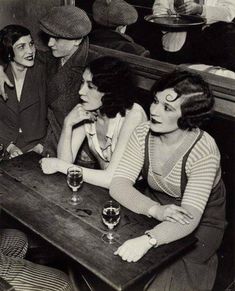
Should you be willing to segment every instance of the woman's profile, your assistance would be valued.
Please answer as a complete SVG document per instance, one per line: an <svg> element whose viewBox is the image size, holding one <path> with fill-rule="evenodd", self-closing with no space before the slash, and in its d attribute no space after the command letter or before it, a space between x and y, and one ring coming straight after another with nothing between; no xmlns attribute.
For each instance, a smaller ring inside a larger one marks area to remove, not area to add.
<svg viewBox="0 0 235 291"><path fill-rule="evenodd" d="M65 119L57 150L58 158L42 158L41 163L43 171L48 174L58 171L65 173L70 165L74 162L77 154L81 146L86 138L90 149L97 160L100 168L99 170L89 169L83 167L83 178L85 182L108 188L115 170L131 134L137 125L146 120L146 115L142 107L134 102L134 86L131 73L127 64L117 58L106 56L92 61L85 70L83 74L83 81L79 93L81 101L68 115ZM82 123L86 120L88 122Z"/></svg>

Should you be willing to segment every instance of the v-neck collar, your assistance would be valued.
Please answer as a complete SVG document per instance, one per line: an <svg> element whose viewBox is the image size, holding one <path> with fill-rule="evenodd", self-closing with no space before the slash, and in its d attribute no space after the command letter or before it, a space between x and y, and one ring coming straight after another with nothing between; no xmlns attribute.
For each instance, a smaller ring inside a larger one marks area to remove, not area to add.
<svg viewBox="0 0 235 291"><path fill-rule="evenodd" d="M154 155L154 151L158 149L152 146L154 145L153 140L154 137L150 134L149 141L149 155L150 167L153 174L162 176L164 178L169 175L172 169L176 164L178 160L182 158L184 155L189 149L195 141L200 133L200 129L194 129L196 130L188 131L188 133L183 139L181 143L172 155L168 157L167 161L163 164L159 170L160 173L155 173L153 170L153 163L152 163Z"/></svg>
<svg viewBox="0 0 235 291"><path fill-rule="evenodd" d="M95 149L99 155L103 160L107 160L103 154L103 152L109 145L110 147L112 143L112 139L114 134L115 128L117 124L121 118L121 115L118 113L115 118L110 118L108 124L108 128L106 134L106 142L104 148L101 148L99 141L97 136L96 125L95 123L89 123L85 124L87 134L89 134L92 138Z"/></svg>

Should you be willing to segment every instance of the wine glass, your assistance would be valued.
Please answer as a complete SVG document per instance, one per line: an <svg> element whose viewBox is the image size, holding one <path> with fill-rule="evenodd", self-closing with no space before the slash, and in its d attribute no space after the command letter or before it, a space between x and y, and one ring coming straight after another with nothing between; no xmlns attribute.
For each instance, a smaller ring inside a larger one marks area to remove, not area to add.
<svg viewBox="0 0 235 291"><path fill-rule="evenodd" d="M108 232L102 235L102 240L110 244L114 243L114 239L119 237L113 230L115 226L119 223L120 219L120 205L118 202L111 200L109 201L108 201L103 205L102 212L102 220L104 224L108 227Z"/></svg>
<svg viewBox="0 0 235 291"><path fill-rule="evenodd" d="M81 186L83 182L82 168L74 165L74 166L68 168L67 173L67 182L68 186L72 189L72 196L69 200L69 202L70 204L75 206L81 203L82 202L82 198L78 194L78 190Z"/></svg>
<svg viewBox="0 0 235 291"><path fill-rule="evenodd" d="M177 17L179 17L178 9L179 7L180 6L184 4L184 0L174 0L174 7L176 14Z"/></svg>

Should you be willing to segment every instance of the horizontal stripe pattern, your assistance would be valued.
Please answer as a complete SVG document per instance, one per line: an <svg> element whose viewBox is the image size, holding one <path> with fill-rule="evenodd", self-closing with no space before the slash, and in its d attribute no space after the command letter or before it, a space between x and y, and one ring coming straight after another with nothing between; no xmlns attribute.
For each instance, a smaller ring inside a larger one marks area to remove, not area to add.
<svg viewBox="0 0 235 291"><path fill-rule="evenodd" d="M220 154L217 146L213 138L208 133L204 132L202 138L199 140L191 151L186 164L186 169L185 169L188 181L182 200L182 204L186 204L194 207L201 213L203 213L211 191L218 181L221 175L220 164ZM114 175L114 179L116 177L129 179L134 183L143 166L144 160L145 142L145 138L149 130L149 123L146 122L136 128L131 137L128 145L121 161ZM176 159L176 163L171 165L171 168L165 177L154 174L154 170L150 167L149 172L149 181L151 187L157 190L163 191L169 195L178 197L181 196L180 186L181 174L181 170L183 155L179 156L177 160L174 154L174 162ZM187 148L191 146L199 133L197 129L194 133L190 132L191 137L195 133L195 139L189 138L190 143ZM134 199L130 196L130 202L133 209L133 203L139 204ZM141 208L138 204L137 209ZM146 208L143 204L143 209L147 209Z"/></svg>

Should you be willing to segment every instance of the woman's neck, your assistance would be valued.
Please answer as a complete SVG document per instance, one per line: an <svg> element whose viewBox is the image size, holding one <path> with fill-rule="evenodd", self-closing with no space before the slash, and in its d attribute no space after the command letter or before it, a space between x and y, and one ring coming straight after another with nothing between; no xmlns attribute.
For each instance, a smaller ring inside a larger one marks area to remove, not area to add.
<svg viewBox="0 0 235 291"><path fill-rule="evenodd" d="M163 144L171 146L171 145L175 145L182 142L183 138L187 135L187 130L178 129L172 132L163 134L159 134L158 136L160 140Z"/></svg>
<svg viewBox="0 0 235 291"><path fill-rule="evenodd" d="M25 77L25 76L27 69L26 67L18 64L14 62L11 62L11 66L13 75L16 81L17 80L24 79Z"/></svg>

